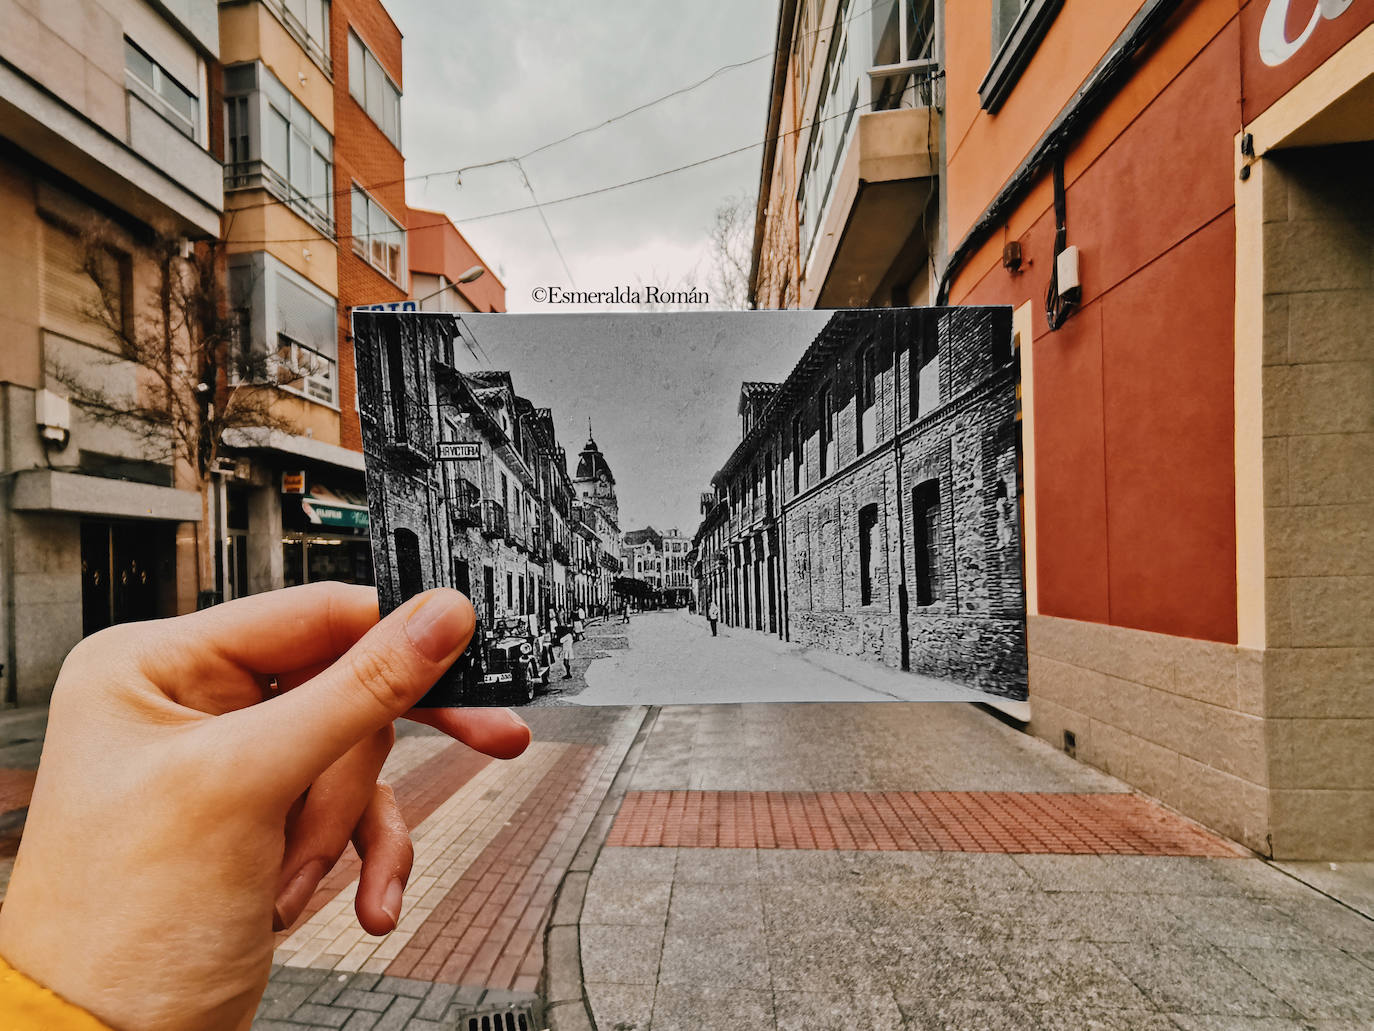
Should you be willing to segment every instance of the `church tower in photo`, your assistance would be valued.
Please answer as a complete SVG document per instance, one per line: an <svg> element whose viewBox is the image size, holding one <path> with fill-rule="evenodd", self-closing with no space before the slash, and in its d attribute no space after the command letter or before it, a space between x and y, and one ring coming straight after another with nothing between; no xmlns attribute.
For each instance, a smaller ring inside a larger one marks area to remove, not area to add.
<svg viewBox="0 0 1374 1031"><path fill-rule="evenodd" d="M589 437L581 452L573 482L579 501L597 506L605 513L614 524L619 525L619 515L614 476L608 463L592 436L589 419Z"/></svg>

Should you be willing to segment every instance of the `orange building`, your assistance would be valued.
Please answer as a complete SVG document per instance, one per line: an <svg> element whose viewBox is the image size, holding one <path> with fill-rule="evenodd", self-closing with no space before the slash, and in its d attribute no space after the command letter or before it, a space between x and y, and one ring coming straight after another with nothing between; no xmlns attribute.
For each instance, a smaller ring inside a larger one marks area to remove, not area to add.
<svg viewBox="0 0 1374 1031"><path fill-rule="evenodd" d="M1052 0L969 0L956 4L893 0L902 22L930 19L943 85L925 124L935 204L915 198L889 229L866 213L893 167L863 153L865 121L880 116L877 92L856 92L855 131L839 145L829 206L798 212L796 172L814 126L834 125L799 82L843 80L831 42L848 16L844 4L783 3L772 108L799 112L765 161L753 287L760 303L825 304L845 269L827 265L823 243L798 260L793 224L833 227L835 254L874 262L864 286L831 303L918 301L1012 305L1021 361L1023 500L1030 664L1029 730L1262 852L1285 858L1374 858L1374 337L1374 205L1367 170L1374 152L1374 4L1349 0L1131 0L1069 5ZM798 71L798 28L808 17L818 37L814 67ZM869 83L892 80L892 65L875 59L866 70ZM896 266L921 250L934 255L924 270Z"/></svg>

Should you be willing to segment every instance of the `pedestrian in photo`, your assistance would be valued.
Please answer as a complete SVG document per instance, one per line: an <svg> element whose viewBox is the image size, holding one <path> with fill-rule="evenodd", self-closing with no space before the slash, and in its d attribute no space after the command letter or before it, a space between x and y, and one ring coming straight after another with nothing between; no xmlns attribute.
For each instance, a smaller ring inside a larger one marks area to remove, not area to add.
<svg viewBox="0 0 1374 1031"><path fill-rule="evenodd" d="M585 626L586 612L584 607L579 606L574 617L573 626L575 636L575 640L581 641L585 639Z"/></svg>
<svg viewBox="0 0 1374 1031"><path fill-rule="evenodd" d="M707 617L709 621L713 637L718 636L718 621L720 617L719 609L715 600L713 599L708 603L707 613Z"/></svg>
<svg viewBox="0 0 1374 1031"><path fill-rule="evenodd" d="M572 678L571 663L574 658L574 651L575 633L572 625L564 622L558 628L556 636L560 646L560 657L565 669L564 680Z"/></svg>

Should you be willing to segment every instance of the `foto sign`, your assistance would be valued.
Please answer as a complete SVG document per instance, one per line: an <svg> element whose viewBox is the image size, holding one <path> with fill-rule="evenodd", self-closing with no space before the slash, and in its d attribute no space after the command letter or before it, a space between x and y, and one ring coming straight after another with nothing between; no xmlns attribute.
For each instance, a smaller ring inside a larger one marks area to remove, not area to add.
<svg viewBox="0 0 1374 1031"><path fill-rule="evenodd" d="M475 442L461 442L441 441L436 444L436 456L438 460L447 461L480 460L480 444Z"/></svg>
<svg viewBox="0 0 1374 1031"><path fill-rule="evenodd" d="M285 494L303 495L305 491L305 471L283 471L282 476L281 492Z"/></svg>

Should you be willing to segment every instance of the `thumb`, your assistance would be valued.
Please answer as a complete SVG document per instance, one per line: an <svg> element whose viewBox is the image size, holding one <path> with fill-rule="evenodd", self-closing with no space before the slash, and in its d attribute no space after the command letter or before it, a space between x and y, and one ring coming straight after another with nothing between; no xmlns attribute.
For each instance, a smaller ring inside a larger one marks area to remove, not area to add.
<svg viewBox="0 0 1374 1031"><path fill-rule="evenodd" d="M265 773L294 797L355 744L407 712L466 648L475 628L475 614L468 598L451 589L435 589L417 596L379 622L335 662L312 679L277 698L239 711L242 730L256 753L274 757L262 766Z"/></svg>

